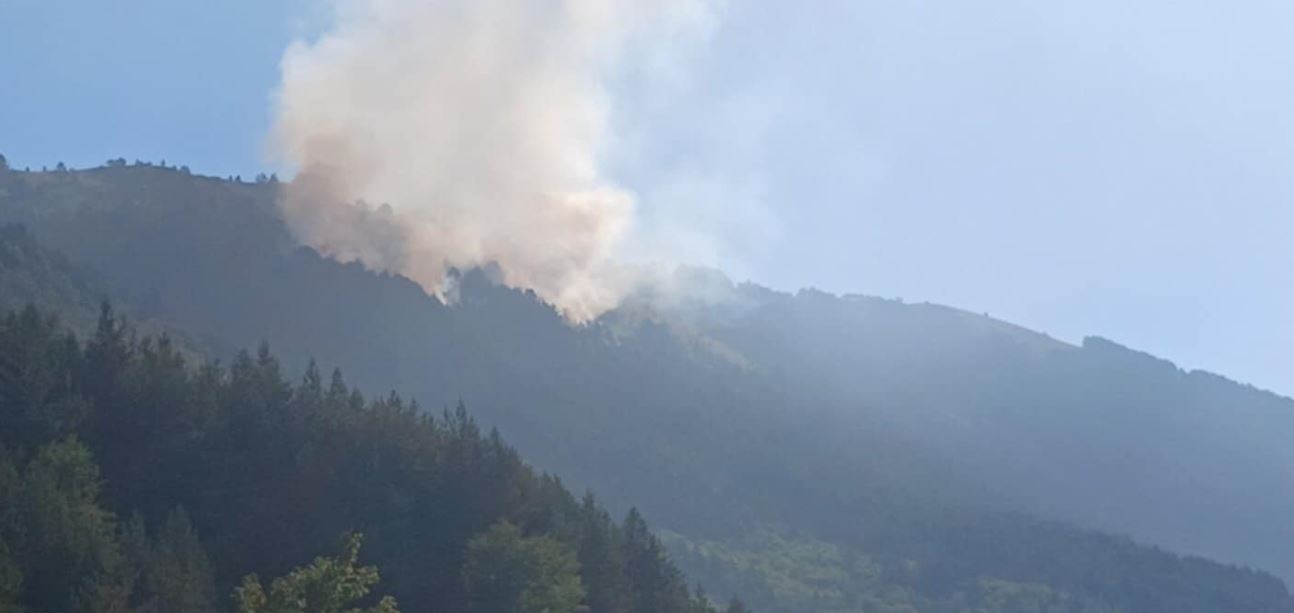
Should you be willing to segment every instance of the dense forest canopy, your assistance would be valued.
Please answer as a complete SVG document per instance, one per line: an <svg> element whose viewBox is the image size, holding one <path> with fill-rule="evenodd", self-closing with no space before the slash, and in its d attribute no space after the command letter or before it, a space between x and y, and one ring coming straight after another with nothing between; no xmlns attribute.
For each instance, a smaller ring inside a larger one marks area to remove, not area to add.
<svg viewBox="0 0 1294 613"><path fill-rule="evenodd" d="M188 363L167 337L138 339L106 306L93 336L83 344L33 307L9 314L0 323L0 557L0 606L8 611L229 611L231 589L240 612L339 611L376 590L388 597L371 599L373 613L408 611L554 612L579 610L703 613L714 609L693 593L636 510L619 524L589 495L577 500L555 477L533 472L495 432L483 433L461 405L436 417L394 394L367 401L335 371L326 381L312 364L298 384L288 383L268 348L240 354L227 366ZM343 540L339 556L292 569ZM359 565L360 537L352 531L364 533L363 566ZM283 577L265 585L254 574Z"/></svg>
<svg viewBox="0 0 1294 613"><path fill-rule="evenodd" d="M722 298L664 304L641 296L588 326L572 327L533 295L497 286L482 271L461 271L456 304L442 304L405 279L333 261L295 244L276 216L276 183L227 181L148 164L84 171L0 173L0 221L22 224L1 236L7 250L25 257L0 260L0 287L59 288L28 299L67 316L71 326L95 335L91 305L106 293L143 328L170 334L168 353L184 357L190 385L205 377L200 356L218 356L230 364L216 380L232 386L240 372L258 373L262 359L237 350L269 339L283 361L266 357L281 383L223 406L230 414L273 415L263 431L226 439L206 457L163 467L127 465L146 474L127 494L110 477L122 461L87 432L79 435L107 476L106 508L159 525L176 507L157 483L193 464L228 462L253 472L253 492L277 498L242 501L257 522L252 542L272 542L317 496L333 494L328 511L292 529L311 533L295 545L250 554L220 540L230 519L204 517L201 502L183 506L213 562L221 595L248 571L278 577L325 551L347 530L364 534L361 560L380 569L376 593L393 595L408 610L411 565L383 560L493 550L519 568L565 566L563 513L494 512L488 521L469 521L412 494L369 483L380 475L411 489L473 504L439 467L428 482L387 455L412 446L406 428L453 449L458 413L416 409L398 396L367 401L356 415L400 424L376 434L377 425L298 431L293 399L320 378L310 358L345 367L349 379L370 390L394 389L437 409L465 399L481 422L499 428L527 460L577 486L593 488L618 516L637 506L667 532L647 550L667 546L681 566L720 597L738 593L757 611L1286 611L1294 609L1284 583L1269 574L1169 552L1173 550L1290 574L1294 496L1281 486L1293 465L1294 402L1209 375L1184 371L1100 339L1075 347L987 317L944 307L807 291L787 295L696 270L685 281ZM139 446L174 445L188 458L187 426L158 433L124 411L111 421ZM528 503L563 490L534 474L501 498ZM595 585L615 584L615 577L595 579L578 549L583 597L598 612ZM473 588L457 574L427 588L467 603ZM317 466L337 445L369 469ZM411 534L438 545L429 551L408 552L386 534ZM530 600L569 602L574 588L543 595L513 581ZM348 505L370 506L383 520L356 526ZM223 458L240 445L264 446L267 459ZM526 468L511 450L490 466ZM623 541L637 529L606 519ZM483 457L497 437L477 433ZM280 467L303 461L300 475ZM329 384L318 383L325 408Z"/></svg>

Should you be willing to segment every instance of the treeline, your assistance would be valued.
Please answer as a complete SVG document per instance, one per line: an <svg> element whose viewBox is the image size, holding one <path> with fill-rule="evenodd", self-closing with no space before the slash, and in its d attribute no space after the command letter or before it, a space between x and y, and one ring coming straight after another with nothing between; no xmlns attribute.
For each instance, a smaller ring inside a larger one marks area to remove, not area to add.
<svg viewBox="0 0 1294 613"><path fill-rule="evenodd" d="M188 177L193 173L188 165L168 165L167 160L163 159L157 162L142 160L137 158L132 162L128 162L125 157L109 158L102 164L102 168L124 168L128 167L151 168L159 168L165 170L172 170ZM255 184L278 184L280 180L276 172L266 173L262 172L255 175L254 180ZM52 171L58 173L64 173L75 172L77 169L71 167L59 160ZM6 157L0 153L0 173L16 170L11 167ZM236 183L244 183L242 175L228 175L226 180ZM42 166L39 172L46 173L51 172L48 166ZM31 167L24 167L21 172L32 172Z"/></svg>
<svg viewBox="0 0 1294 613"><path fill-rule="evenodd" d="M83 343L32 307L0 320L0 611L337 611L366 606L372 611L519 612L708 613L716 610L701 593L692 591L636 510L617 523L588 495L577 501L554 476L535 474L494 430L484 434L462 406L435 417L396 395L367 400L335 371L326 381L312 363L299 383L289 383L268 348L241 353L228 365L191 365L166 337L141 340L105 305L94 336Z"/></svg>

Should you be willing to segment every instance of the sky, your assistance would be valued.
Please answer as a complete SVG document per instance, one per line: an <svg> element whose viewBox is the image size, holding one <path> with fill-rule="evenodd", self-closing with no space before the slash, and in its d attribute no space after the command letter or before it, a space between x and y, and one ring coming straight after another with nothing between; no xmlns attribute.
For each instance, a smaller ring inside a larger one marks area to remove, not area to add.
<svg viewBox="0 0 1294 613"><path fill-rule="evenodd" d="M810 3L726 0L703 36L680 41L676 61L649 76L626 70L610 84L616 138L604 161L617 182L638 194L641 225L691 260L783 290L804 287L947 304L1009 320L1073 343L1092 334L1288 395L1294 393L1294 41L1294 2L1265 0L1032 1L823 0ZM249 176L276 168L265 146L281 56L291 40L317 33L325 13L311 0L229 0L220 3L149 0L0 0L0 150L14 166L93 166L115 156L188 165L202 174Z"/></svg>

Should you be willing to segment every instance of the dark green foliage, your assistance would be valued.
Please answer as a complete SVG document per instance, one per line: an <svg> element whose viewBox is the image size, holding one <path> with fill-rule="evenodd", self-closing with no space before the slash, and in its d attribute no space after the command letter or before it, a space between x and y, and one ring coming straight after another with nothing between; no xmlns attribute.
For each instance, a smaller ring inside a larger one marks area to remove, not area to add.
<svg viewBox="0 0 1294 613"><path fill-rule="evenodd" d="M88 449L72 438L38 447L25 459L8 454L0 460L0 538L8 552L7 589L21 593L19 603L34 611L122 611L127 605L131 587L130 570L116 537L114 517L99 505L100 475Z"/></svg>
<svg viewBox="0 0 1294 613"><path fill-rule="evenodd" d="M136 613L164 613L174 611L204 613L216 610L216 599L213 570L209 558L187 516L181 508L171 511L152 539L146 538L144 520L137 514L127 526L123 538L128 554L138 572L135 588Z"/></svg>
<svg viewBox="0 0 1294 613"><path fill-rule="evenodd" d="M586 494L581 503L578 559L583 575L588 578L586 601L592 611L608 613L626 613L631 611L634 600L630 587L630 577L626 574L625 549L622 544L623 532L611 519L607 512L597 505L592 494Z"/></svg>
<svg viewBox="0 0 1294 613"><path fill-rule="evenodd" d="M687 595L685 583L635 512L621 530L591 499L579 504L555 478L534 473L494 431L484 435L462 405L436 419L394 394L367 402L334 371L327 386L312 363L297 386L289 383L266 345L253 354L240 353L228 367L192 367L166 338L140 340L105 305L95 335L82 346L33 309L0 320L0 363L8 364L0 381L0 448L11 450L0 461L0 598L40 611L206 611L222 607L214 594L228 593L243 574L287 575L268 587L246 580L238 600L243 611L281 611L305 593L310 611L334 610L364 595L377 576L370 567L357 567L358 539L350 539L341 556L291 571L339 535L357 528L369 537L366 557L383 571L382 588L409 610L468 611L475 610L566 611L584 603L585 589L622 608L589 608L596 612L687 613L710 610ZM580 575L579 555L591 560L631 559L635 563ZM493 567L509 568L512 593L490 579ZM109 510L136 515L120 529ZM492 608L483 596L514 598Z"/></svg>
<svg viewBox="0 0 1294 613"><path fill-rule="evenodd" d="M20 604L23 598L23 583L22 569L18 561L14 559L7 543L0 541L0 610L20 612L24 609ZM12 494L7 490L4 494Z"/></svg>
<svg viewBox="0 0 1294 613"><path fill-rule="evenodd" d="M0 401L6 409L0 414L0 431L5 433L5 440L19 448L30 448L43 442L58 439L77 431L88 412L88 406L84 399L75 393L70 378L59 375L79 368L80 354L74 339L62 331L57 322L40 314L35 308L29 307L20 312L4 315L5 321L0 327Z"/></svg>
<svg viewBox="0 0 1294 613"><path fill-rule="evenodd" d="M686 610L691 598L681 573L674 567L666 562L667 555L659 539L649 531L645 522L637 509L631 509L625 521L623 530L624 554L624 565L629 581L630 592L637 603L636 607L648 611Z"/></svg>

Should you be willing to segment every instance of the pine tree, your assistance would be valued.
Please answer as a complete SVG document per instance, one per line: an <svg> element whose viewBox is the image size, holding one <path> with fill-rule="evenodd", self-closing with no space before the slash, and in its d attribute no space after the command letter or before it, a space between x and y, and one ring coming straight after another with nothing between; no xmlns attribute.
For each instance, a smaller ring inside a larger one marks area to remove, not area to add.
<svg viewBox="0 0 1294 613"><path fill-rule="evenodd" d="M588 592L587 602L591 610L600 613L626 613L631 610L632 602L622 554L619 530L605 510L598 506L592 493L586 493L580 505L579 561Z"/></svg>
<svg viewBox="0 0 1294 613"><path fill-rule="evenodd" d="M215 610L214 574L210 561L187 515L181 507L169 512L165 521L153 539L140 543L142 520L138 515L134 521L133 537L125 539L129 544L136 565L140 570L140 578L136 588L137 596L143 603L135 608L136 613L166 613L172 611L203 613Z"/></svg>
<svg viewBox="0 0 1294 613"><path fill-rule="evenodd" d="M19 312L9 315L0 321L0 407L0 429L10 444L29 448L73 434L90 410L85 399L75 394L71 382L71 373L80 360L80 352L74 339L59 331L59 322L43 316L31 305Z"/></svg>
<svg viewBox="0 0 1294 613"><path fill-rule="evenodd" d="M421 414L417 404L393 394L368 402L335 371L326 390L314 365L296 386L285 381L278 361L264 344L254 353L241 352L228 368L212 363L191 367L168 338L138 340L106 304L93 337L83 346L33 308L0 320L0 612L22 605L37 611L210 610L210 585L230 582L250 569L282 569L309 556L318 543L348 528L361 525L373 536L372 554L389 573L388 590L414 609L466 610L469 602L490 603L467 596L498 577L466 570L469 545L504 520L516 522L498 556L478 552L476 565L512 560L526 578L506 610L565 612L590 606L595 613L693 613L702 611L638 515L631 522L631 540L590 497L579 504L555 477L535 475L494 429L485 435L462 403L440 421ZM334 593L336 580L366 576L347 553L318 561L266 586L252 579L240 594L246 611L301 612L294 594ZM79 401L89 418L64 421L60 402ZM107 508L139 512L139 519L117 526ZM70 440L49 443L72 432L85 436L90 448ZM197 535L213 535L209 558ZM27 397L41 410L21 410ZM182 503L192 516L174 509ZM99 465L107 479L99 485Z"/></svg>
<svg viewBox="0 0 1294 613"><path fill-rule="evenodd" d="M87 393L99 400L100 408L116 409L116 407L103 407L102 402L107 401L115 405L120 401L121 384L125 380L124 373L134 355L134 344L128 328L123 321L117 318L111 305L104 301L100 308L100 314L94 336L87 344L85 350L85 375L82 379L85 383Z"/></svg>
<svg viewBox="0 0 1294 613"><path fill-rule="evenodd" d="M692 599L680 573L668 560L662 544L650 531L642 516L635 507L628 513L622 530L626 571L634 601L634 611L680 612L689 610Z"/></svg>

